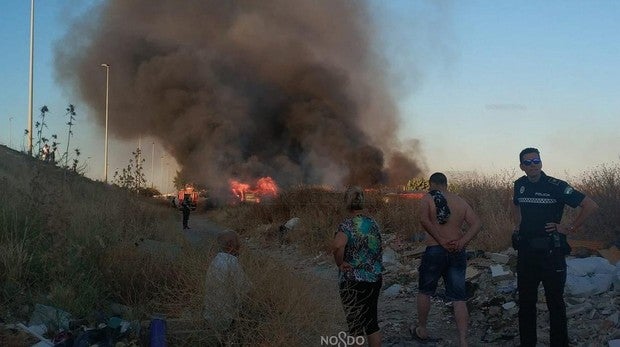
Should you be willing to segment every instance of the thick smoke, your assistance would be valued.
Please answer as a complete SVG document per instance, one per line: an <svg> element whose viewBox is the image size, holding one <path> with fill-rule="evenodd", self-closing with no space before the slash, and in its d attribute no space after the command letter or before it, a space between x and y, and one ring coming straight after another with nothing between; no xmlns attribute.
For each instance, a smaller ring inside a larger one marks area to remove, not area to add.
<svg viewBox="0 0 620 347"><path fill-rule="evenodd" d="M98 123L104 124L104 106L105 84L99 63L110 63L110 114L114 114L114 122L110 122L110 131L121 138L136 138L141 135L149 135L159 140L181 166L183 176L194 182L217 188L226 187L229 178L248 180L270 175L283 187L299 184L360 185L366 187L401 184L421 171L411 157L416 153L404 153L396 138L398 122L395 104L388 92L378 59L372 52L370 39L372 35L371 21L362 2L325 0L299 1L282 0L240 1L198 0L189 1L145 0L111 0L94 9L87 19L74 25L56 51L56 65L59 78L96 111Z"/></svg>

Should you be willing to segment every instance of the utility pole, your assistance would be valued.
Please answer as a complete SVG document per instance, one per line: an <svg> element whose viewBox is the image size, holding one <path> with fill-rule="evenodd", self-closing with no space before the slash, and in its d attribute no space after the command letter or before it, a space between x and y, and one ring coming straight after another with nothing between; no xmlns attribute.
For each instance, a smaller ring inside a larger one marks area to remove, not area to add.
<svg viewBox="0 0 620 347"><path fill-rule="evenodd" d="M160 158L160 189L162 190L162 194L164 190L163 183L164 185L163 172L163 164L164 156L163 154Z"/></svg>
<svg viewBox="0 0 620 347"><path fill-rule="evenodd" d="M154 165L155 155L154 157L155 149L155 144L153 140L152 144L152 148L151 165L151 177L152 175L151 184L151 188L155 187L154 186L154 178L155 180L154 171Z"/></svg>
<svg viewBox="0 0 620 347"><path fill-rule="evenodd" d="M13 117L9 117L9 148L12 148L12 123Z"/></svg>
<svg viewBox="0 0 620 347"><path fill-rule="evenodd" d="M34 0L31 0L30 28L30 51L29 74L29 86L28 109L28 154L32 156L33 138L32 134L33 122L33 73L34 51Z"/></svg>
<svg viewBox="0 0 620 347"><path fill-rule="evenodd" d="M139 135L138 147L137 154L137 159L136 168L141 167L140 172L143 173L142 160L141 161L142 156L141 143L141 135ZM140 185L140 181L141 181L138 177L137 181L138 185L138 190L139 192Z"/></svg>
<svg viewBox="0 0 620 347"><path fill-rule="evenodd" d="M168 161L166 164L167 178L167 183L166 181L167 186L170 186L170 164Z"/></svg>
<svg viewBox="0 0 620 347"><path fill-rule="evenodd" d="M109 108L109 75L110 65L105 63L100 65L106 69L106 94L105 117L105 132L104 155L104 182L107 183L108 163L108 130Z"/></svg>

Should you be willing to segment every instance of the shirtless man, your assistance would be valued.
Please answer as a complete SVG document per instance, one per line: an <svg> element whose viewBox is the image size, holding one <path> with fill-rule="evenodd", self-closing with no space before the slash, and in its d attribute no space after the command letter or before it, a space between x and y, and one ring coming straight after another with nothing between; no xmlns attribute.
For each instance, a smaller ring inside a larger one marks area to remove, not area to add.
<svg viewBox="0 0 620 347"><path fill-rule="evenodd" d="M442 173L435 173L430 176L429 183L430 187L429 192L420 201L420 221L425 230L431 237L427 239L427 246L419 268L419 291L417 299L418 323L417 327L410 327L410 332L413 338L421 342L429 342L434 340L429 337L427 329L427 320L430 309L431 297L435 292L440 276L444 279L447 300L453 303L454 313L459 336L459 346L467 346L467 331L469 318L466 303L465 277L466 263L465 247L479 231L481 226L480 220L471 207L465 200L457 195L447 191L447 177ZM468 230L464 233L462 229L465 221L469 226Z"/></svg>

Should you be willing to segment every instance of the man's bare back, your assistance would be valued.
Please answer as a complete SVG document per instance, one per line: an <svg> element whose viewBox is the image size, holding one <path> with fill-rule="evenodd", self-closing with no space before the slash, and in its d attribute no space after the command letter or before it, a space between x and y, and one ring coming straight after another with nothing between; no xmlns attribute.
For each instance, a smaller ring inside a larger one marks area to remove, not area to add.
<svg viewBox="0 0 620 347"><path fill-rule="evenodd" d="M427 245L441 245L452 250L462 249L478 231L480 222L470 205L462 198L456 194L448 192L442 188L440 191L445 198L450 211L450 215L445 224L440 224L437 218L437 208L433 196L429 193L424 195L421 201L420 222L430 236L426 241ZM465 221L470 227L471 235L469 232L464 234L462 228ZM463 241L456 243L459 240ZM453 245L449 246L450 242Z"/></svg>
<svg viewBox="0 0 620 347"><path fill-rule="evenodd" d="M430 297L434 294L439 278L443 276L446 289L446 293L452 293L454 313L459 335L459 346L467 346L467 338L468 316L466 301L467 296L465 288L466 257L465 250L466 245L477 234L481 227L480 221L469 204L462 198L455 194L448 192L447 177L442 173L438 172L431 175L429 179L430 192L421 199L420 222L430 236L427 242L428 246L425 251L419 269L419 292L417 297L418 317L418 327L409 328L418 336L427 337L428 333L426 326L431 303ZM465 221L469 226L467 231L463 233L462 229Z"/></svg>

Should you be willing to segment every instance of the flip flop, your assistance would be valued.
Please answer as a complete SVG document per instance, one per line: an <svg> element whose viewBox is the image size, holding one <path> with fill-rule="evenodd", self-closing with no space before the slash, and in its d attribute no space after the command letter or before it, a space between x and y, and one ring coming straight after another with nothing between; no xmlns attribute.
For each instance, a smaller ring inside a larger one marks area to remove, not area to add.
<svg viewBox="0 0 620 347"><path fill-rule="evenodd" d="M425 338L422 338L419 334L417 329L420 328L416 326L416 327L412 329L413 328L409 327L409 331L412 338L420 343L431 343L441 341L441 338L432 338L429 336Z"/></svg>

